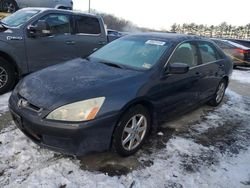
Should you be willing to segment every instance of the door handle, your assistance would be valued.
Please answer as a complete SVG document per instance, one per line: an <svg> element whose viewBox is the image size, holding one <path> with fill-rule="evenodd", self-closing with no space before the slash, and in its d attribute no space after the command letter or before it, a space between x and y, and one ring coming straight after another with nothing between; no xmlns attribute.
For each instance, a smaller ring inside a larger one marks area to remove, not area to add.
<svg viewBox="0 0 250 188"><path fill-rule="evenodd" d="M107 43L104 41L99 41L99 43L97 44L101 45L105 45Z"/></svg>
<svg viewBox="0 0 250 188"><path fill-rule="evenodd" d="M69 45L73 45L77 42L73 41L66 41L66 44Z"/></svg>
<svg viewBox="0 0 250 188"><path fill-rule="evenodd" d="M224 67L224 64L220 64L219 67Z"/></svg>
<svg viewBox="0 0 250 188"><path fill-rule="evenodd" d="M199 72L194 73L198 76L201 76L203 74Z"/></svg>

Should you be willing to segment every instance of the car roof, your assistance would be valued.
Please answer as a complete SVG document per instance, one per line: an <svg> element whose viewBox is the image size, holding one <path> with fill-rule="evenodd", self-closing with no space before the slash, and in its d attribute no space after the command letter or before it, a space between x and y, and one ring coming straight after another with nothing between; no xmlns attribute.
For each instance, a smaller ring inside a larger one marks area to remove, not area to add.
<svg viewBox="0 0 250 188"><path fill-rule="evenodd" d="M245 46L235 42L228 39L223 39L225 38L219 39L221 38L211 38L211 40L217 41L221 41L225 43L226 41L226 43L231 45L232 46L236 48L239 48L247 50L250 49L249 47Z"/></svg>
<svg viewBox="0 0 250 188"><path fill-rule="evenodd" d="M250 42L250 40L244 39L234 39L230 38L226 40L240 41L245 42Z"/></svg>
<svg viewBox="0 0 250 188"><path fill-rule="evenodd" d="M70 13L76 15L83 15L87 16L96 17L98 18L99 16L94 14L82 12L82 11L69 10L61 9L52 8L36 7L27 7L29 8L24 8L20 10L38 10L42 12L49 11L59 13Z"/></svg>
<svg viewBox="0 0 250 188"><path fill-rule="evenodd" d="M206 38L194 35L181 34L173 33L154 32L147 32L145 33L137 33L129 35L128 37L139 37L160 39L168 41L181 42L187 40L207 40Z"/></svg>

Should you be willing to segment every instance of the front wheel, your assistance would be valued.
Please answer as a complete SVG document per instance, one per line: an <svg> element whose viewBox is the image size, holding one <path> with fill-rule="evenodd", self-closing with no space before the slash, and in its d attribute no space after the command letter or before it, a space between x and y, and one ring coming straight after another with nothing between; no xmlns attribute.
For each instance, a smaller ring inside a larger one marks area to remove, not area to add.
<svg viewBox="0 0 250 188"><path fill-rule="evenodd" d="M209 102L209 105L213 106L217 106L222 102L225 92L227 85L227 83L225 79L223 79L219 84L213 97Z"/></svg>
<svg viewBox="0 0 250 188"><path fill-rule="evenodd" d="M116 128L114 132L113 139L113 146L115 150L119 155L124 156L128 156L133 154L137 152L141 147L144 142L146 137L148 134L150 128L151 120L150 115L147 109L140 105L139 105L130 109L123 115Z"/></svg>
<svg viewBox="0 0 250 188"><path fill-rule="evenodd" d="M6 59L0 58L0 95L5 93L12 89L14 86L16 81L15 70L13 66L9 66L11 65L5 60Z"/></svg>

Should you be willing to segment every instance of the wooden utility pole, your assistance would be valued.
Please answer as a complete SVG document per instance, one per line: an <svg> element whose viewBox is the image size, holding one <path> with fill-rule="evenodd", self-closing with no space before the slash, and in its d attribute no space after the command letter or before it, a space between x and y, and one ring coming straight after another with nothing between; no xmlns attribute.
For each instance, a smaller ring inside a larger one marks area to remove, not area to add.
<svg viewBox="0 0 250 188"><path fill-rule="evenodd" d="M91 0L89 0L89 14L91 11Z"/></svg>

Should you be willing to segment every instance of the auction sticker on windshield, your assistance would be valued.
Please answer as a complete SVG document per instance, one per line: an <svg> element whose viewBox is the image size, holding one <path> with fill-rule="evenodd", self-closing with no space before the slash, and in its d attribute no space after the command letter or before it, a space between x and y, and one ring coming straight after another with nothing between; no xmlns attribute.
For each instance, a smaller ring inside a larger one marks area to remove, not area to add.
<svg viewBox="0 0 250 188"><path fill-rule="evenodd" d="M164 46L166 43L166 42L155 40L149 40L145 42L147 43L146 44L156 45L160 46Z"/></svg>

